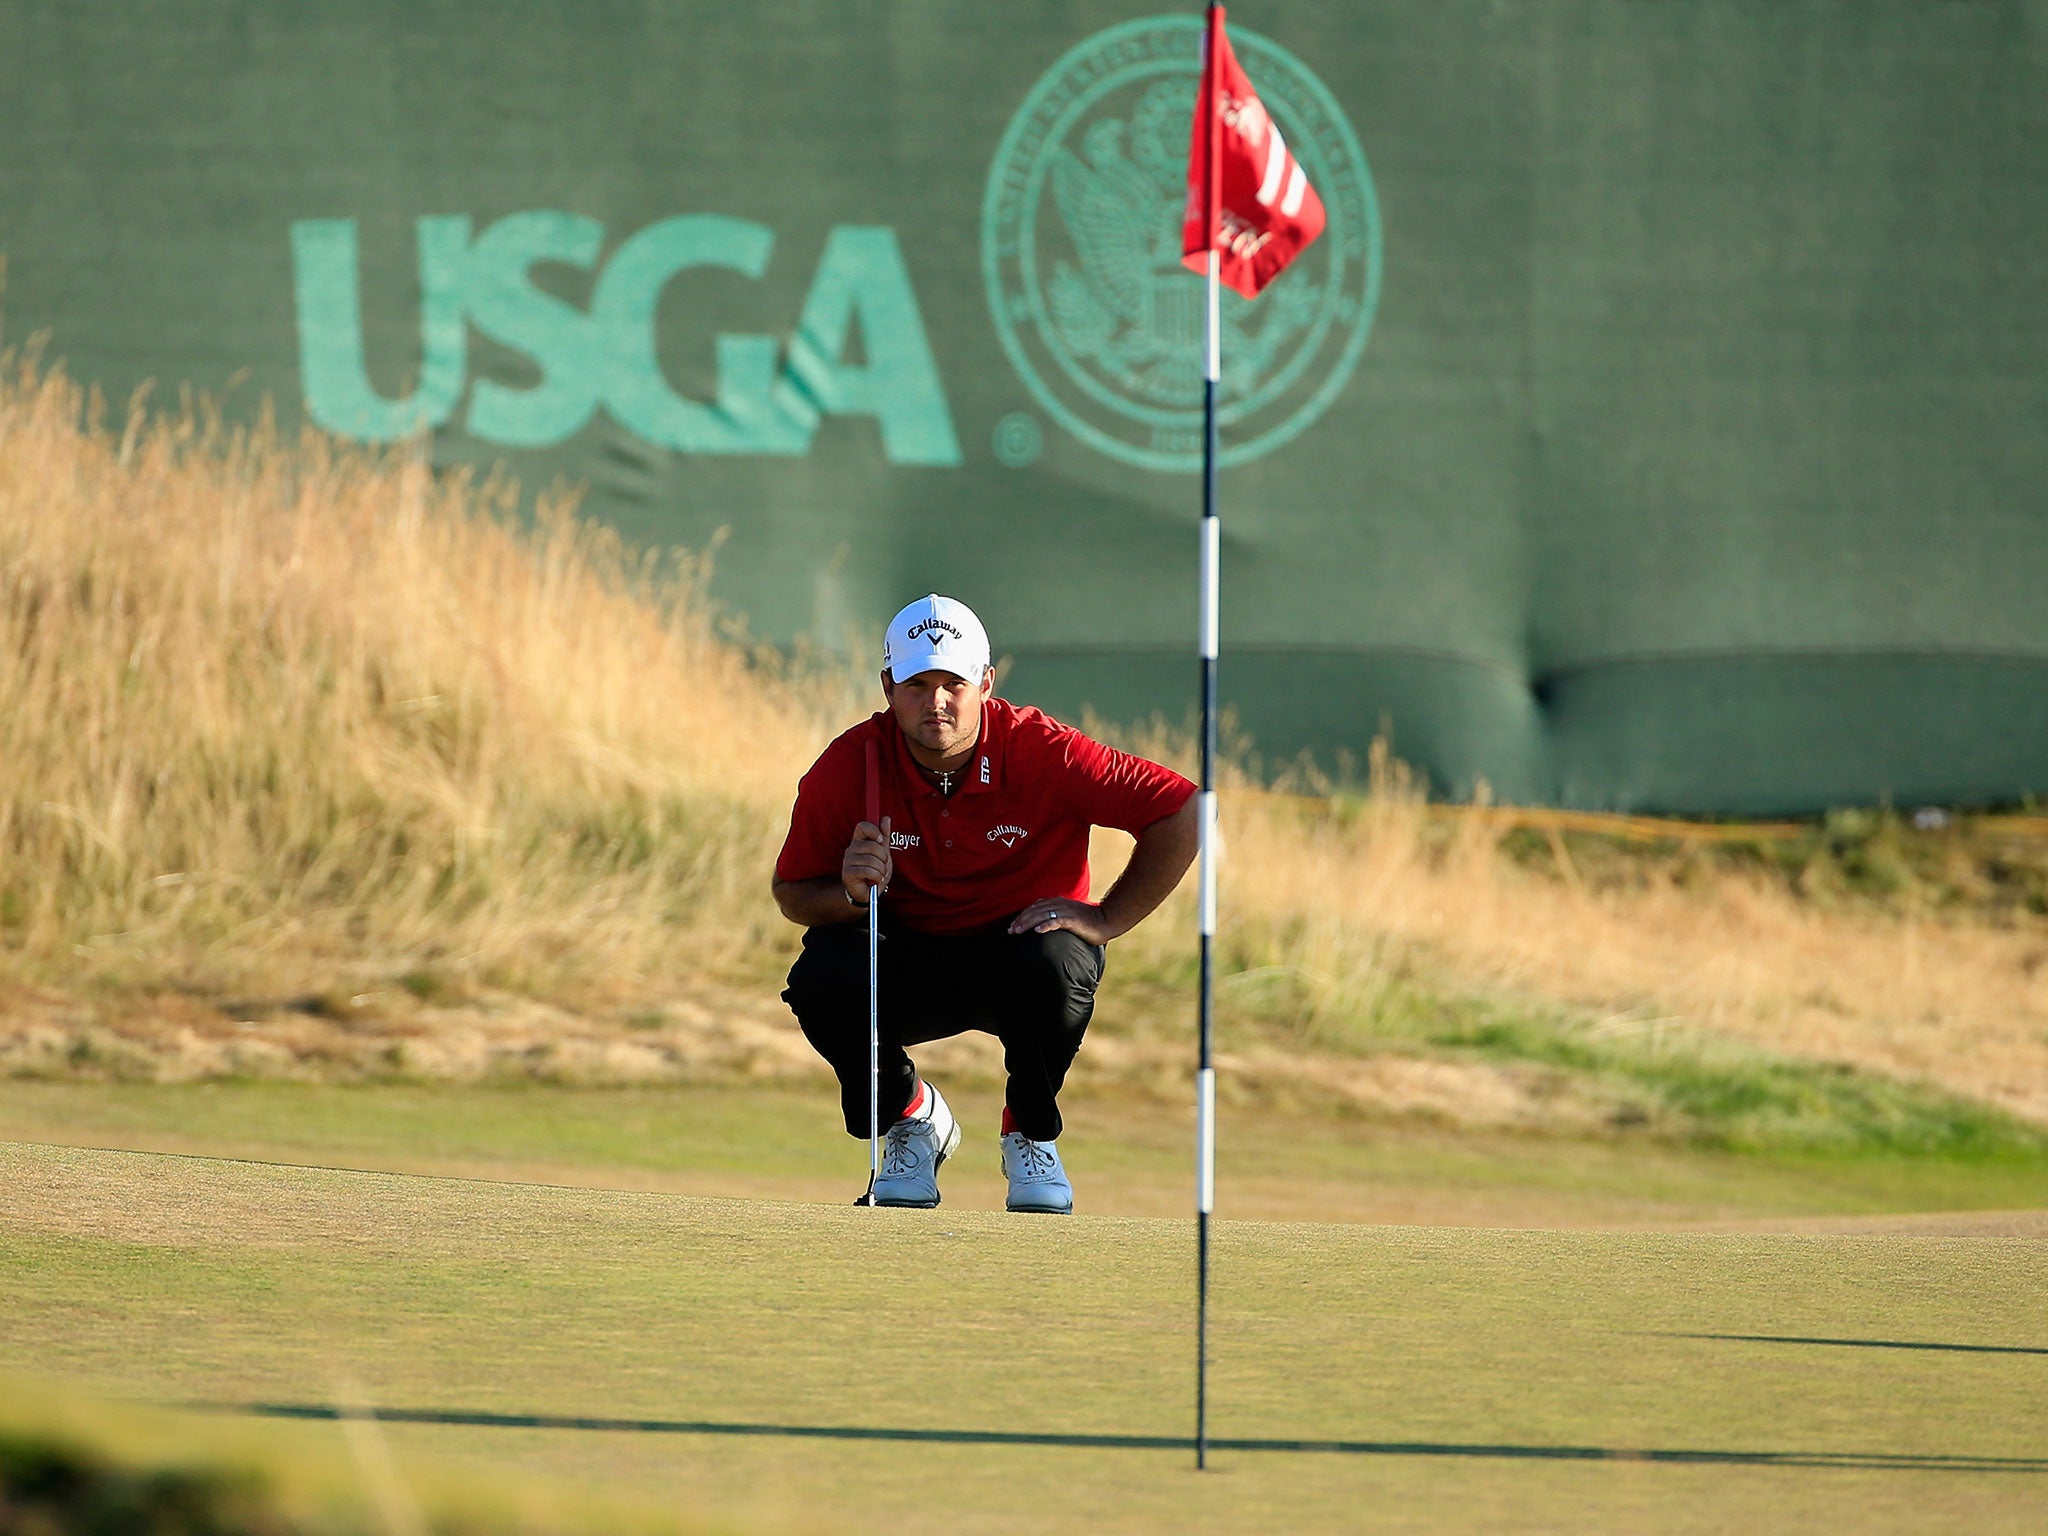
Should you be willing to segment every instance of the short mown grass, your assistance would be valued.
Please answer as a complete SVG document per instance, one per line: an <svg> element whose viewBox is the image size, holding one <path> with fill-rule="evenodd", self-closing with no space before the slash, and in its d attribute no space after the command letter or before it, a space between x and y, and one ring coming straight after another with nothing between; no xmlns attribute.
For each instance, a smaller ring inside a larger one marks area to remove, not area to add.
<svg viewBox="0 0 2048 1536"><path fill-rule="evenodd" d="M1222 1221L1214 1228L1211 1355L1213 1475L1193 1472L1193 1237L1188 1220L1038 1219L977 1210L889 1211L358 1173L0 1144L0 1369L61 1375L102 1394L212 1410L199 1432L226 1437L260 1420L289 1458L346 1455L340 1407L377 1409L393 1475L442 1531L434 1485L444 1475L507 1490L540 1477L747 1532L1209 1532L1490 1531L2037 1531L2048 1464L2048 1247L2026 1238L1528 1231ZM607 1528L564 1517L562 1533Z"/></svg>
<svg viewBox="0 0 2048 1536"><path fill-rule="evenodd" d="M847 1201L865 1180L867 1148L840 1129L835 1088L738 1086L574 1088L540 1084L206 1082L166 1083L0 1080L0 1142L40 1142L323 1166L785 1201ZM2048 1208L2048 1162L2029 1157L1949 1158L1913 1154L1753 1147L1742 1152L1634 1132L1565 1136L1317 1114L1226 1102L1221 1116L1217 1208L1230 1219L1561 1226L1679 1227L1721 1221L1808 1223L1916 1213ZM1068 1096L1065 1150L1086 1213L1175 1217L1191 1207L1190 1128L1185 1104L1079 1092ZM994 1146L1001 1090L946 1074L940 1077L967 1135L945 1172L946 1209L1002 1209L1005 1191Z"/></svg>

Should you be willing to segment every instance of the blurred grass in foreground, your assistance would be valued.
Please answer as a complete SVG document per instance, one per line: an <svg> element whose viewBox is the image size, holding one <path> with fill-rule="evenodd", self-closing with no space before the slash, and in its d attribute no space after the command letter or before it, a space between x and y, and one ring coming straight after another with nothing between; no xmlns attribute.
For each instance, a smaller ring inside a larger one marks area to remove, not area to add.
<svg viewBox="0 0 2048 1536"><path fill-rule="evenodd" d="M870 707L840 668L773 657L717 616L704 557L637 555L558 496L523 523L512 487L219 419L196 407L104 427L97 407L61 374L11 360L0 385L0 980L16 1017L168 1018L167 1038L125 1055L76 1034L32 1070L124 1076L208 1033L316 1018L343 1036L393 1035L373 1070L400 1077L442 1070L420 1043L456 1016L534 1004L548 1029L645 1033L691 997L716 1014L741 998L767 1031L790 1035L772 998L796 937L767 900L766 879L796 780L826 738ZM1355 793L1298 769L1269 792L1238 771L1226 786L1219 1005L1227 1081L1284 1103L1290 1076L1304 1101L1462 1124L1828 1150L2035 1158L2048 1154L2048 854L1959 820L1925 831L1884 813L1840 812L1799 840L1653 845L1531 829L1481 806L1447 817L1397 761L1376 753ZM1128 1087L1180 1094L1194 975L1191 888L1116 947L1096 1026ZM1128 840L1102 835L1097 870L1106 884ZM768 1052L746 1069L772 1076L803 1064ZM1173 759L1170 733L1125 740Z"/></svg>
<svg viewBox="0 0 2048 1536"><path fill-rule="evenodd" d="M283 1435L269 1425L162 1412L19 1376L0 1377L0 1530L19 1536L426 1536L597 1536L678 1536L707 1529L598 1495L495 1476L487 1483L409 1459L402 1472L384 1442L382 1428L366 1416L347 1420L324 1446L307 1434Z"/></svg>

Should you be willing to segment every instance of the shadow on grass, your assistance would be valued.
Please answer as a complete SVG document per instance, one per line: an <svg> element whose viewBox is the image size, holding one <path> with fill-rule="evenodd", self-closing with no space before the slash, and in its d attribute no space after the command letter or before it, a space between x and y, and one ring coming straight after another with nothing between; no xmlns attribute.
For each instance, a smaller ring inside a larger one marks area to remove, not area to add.
<svg viewBox="0 0 2048 1536"><path fill-rule="evenodd" d="M1476 1458L1915 1471L2048 1473L2048 1458L1809 1451L1746 1451L1349 1440L1210 1437L1213 1451L1322 1453L1360 1456ZM523 1429L560 1429L633 1433L1132 1450L1194 1450L1193 1437L981 1430L962 1430L641 1419L443 1409L377 1408L373 1416L382 1423ZM346 1416L342 1409L322 1404L194 1402L182 1405L193 1410L299 1420L337 1420Z"/></svg>
<svg viewBox="0 0 2048 1536"><path fill-rule="evenodd" d="M1657 1336L1688 1339L1833 1347L2024 1355L2048 1355L2048 1347L1981 1345L1937 1342L1831 1338L1724 1333L1665 1333Z"/></svg>

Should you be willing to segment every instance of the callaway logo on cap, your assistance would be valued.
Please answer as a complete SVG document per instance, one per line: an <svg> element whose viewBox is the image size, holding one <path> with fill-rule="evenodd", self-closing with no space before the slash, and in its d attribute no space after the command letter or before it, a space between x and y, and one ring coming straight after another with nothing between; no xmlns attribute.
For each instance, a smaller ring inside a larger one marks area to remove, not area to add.
<svg viewBox="0 0 2048 1536"><path fill-rule="evenodd" d="M885 635L883 665L893 681L900 682L930 670L943 671L978 683L990 663L990 647L984 628L971 609L954 598L932 594L907 605L890 621Z"/></svg>

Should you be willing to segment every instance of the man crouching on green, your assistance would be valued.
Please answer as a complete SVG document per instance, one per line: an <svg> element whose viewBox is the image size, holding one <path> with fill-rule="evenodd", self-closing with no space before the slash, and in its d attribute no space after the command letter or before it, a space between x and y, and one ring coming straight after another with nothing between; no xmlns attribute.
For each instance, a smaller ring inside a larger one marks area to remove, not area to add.
<svg viewBox="0 0 2048 1536"><path fill-rule="evenodd" d="M1169 768L1105 746L1035 710L996 697L989 644L980 620L960 601L932 594L903 608L886 630L881 684L887 707L835 738L801 780L771 889L782 913L807 931L783 995L810 1042L837 1073L848 1133L865 1138L869 1128L869 1034L866 907L880 890L880 1125L887 1128L874 1203L927 1208L939 1204L938 1168L959 1144L961 1130L935 1085L921 1079L905 1048L979 1029L1002 1042L1007 1080L1000 1143L1010 1211L1071 1212L1074 1195L1056 1146L1063 1124L1057 1098L1089 1022L1108 944L1151 914L1185 874L1198 845L1195 785ZM1088 901L1090 828L1119 827L1137 838L1128 867L1098 904ZM878 769L879 822L865 818L870 743Z"/></svg>

